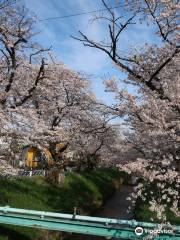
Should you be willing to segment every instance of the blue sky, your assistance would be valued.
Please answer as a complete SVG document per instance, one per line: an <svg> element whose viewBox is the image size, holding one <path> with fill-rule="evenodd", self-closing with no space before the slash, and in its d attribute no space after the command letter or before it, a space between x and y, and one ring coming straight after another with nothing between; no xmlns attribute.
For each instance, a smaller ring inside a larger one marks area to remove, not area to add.
<svg viewBox="0 0 180 240"><path fill-rule="evenodd" d="M90 24L89 20L93 18L96 15L88 14L79 16L60 19L44 21L40 21L37 27L41 31L38 36L38 40L43 46L48 47L52 45L52 49L55 53L58 59L62 61L72 69L89 75L92 82L92 88L95 92L98 98L99 98L107 103L112 103L112 97L104 92L104 88L103 81L112 77L124 78L124 75L119 72L105 55L101 51L83 46L80 42L76 41L69 36L78 36L78 31L80 30L89 36L93 39L102 40L106 38L105 25L97 22ZM23 0L24 3L30 11L34 12L38 19L42 20L47 18L54 17L63 16L76 13L80 13L86 11L91 11L104 8L99 0L27 0ZM121 36L121 48L122 52L127 52L128 49L136 45L140 46L144 43L154 41L152 34L152 30L144 24L134 25ZM117 1L109 0L110 6L114 6ZM124 12L124 11L121 7L115 11ZM133 89L129 90L133 92Z"/></svg>

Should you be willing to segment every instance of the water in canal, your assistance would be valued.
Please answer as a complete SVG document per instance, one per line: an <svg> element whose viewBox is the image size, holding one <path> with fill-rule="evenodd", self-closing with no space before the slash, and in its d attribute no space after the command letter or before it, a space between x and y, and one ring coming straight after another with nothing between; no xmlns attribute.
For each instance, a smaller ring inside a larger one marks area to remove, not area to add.
<svg viewBox="0 0 180 240"><path fill-rule="evenodd" d="M133 219L133 215L132 212L128 213L127 210L130 202L125 199L133 192L133 187L129 185L122 185L116 192L113 196L113 197L108 200L105 204L103 208L96 216L101 217L113 218L120 219L130 220ZM103 237L99 237L86 235L73 234L70 239L77 240L100 240L104 239Z"/></svg>

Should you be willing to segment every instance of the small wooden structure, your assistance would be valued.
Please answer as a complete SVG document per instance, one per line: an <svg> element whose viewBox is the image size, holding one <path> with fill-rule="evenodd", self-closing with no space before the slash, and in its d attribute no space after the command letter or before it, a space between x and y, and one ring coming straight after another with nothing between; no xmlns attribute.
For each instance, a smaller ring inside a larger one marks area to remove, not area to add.
<svg viewBox="0 0 180 240"><path fill-rule="evenodd" d="M34 168L40 168L54 165L55 163L61 161L61 164L63 164L63 161L62 154L66 149L67 148L69 143L67 142L62 142L60 143L53 143L50 145L50 149L45 148L40 150L36 147L31 145L24 147L21 154L21 158L20 165L29 168L33 169Z"/></svg>
<svg viewBox="0 0 180 240"><path fill-rule="evenodd" d="M49 150L47 149L40 150L36 147L32 146L26 146L22 151L22 155L21 159L22 165L23 165L29 168L39 168L46 165L49 166L53 165L54 163L52 156Z"/></svg>

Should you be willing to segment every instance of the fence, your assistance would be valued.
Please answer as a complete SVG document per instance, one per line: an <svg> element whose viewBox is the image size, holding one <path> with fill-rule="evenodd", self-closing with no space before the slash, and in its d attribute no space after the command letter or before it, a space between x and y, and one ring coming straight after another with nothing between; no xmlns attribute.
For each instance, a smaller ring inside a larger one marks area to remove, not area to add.
<svg viewBox="0 0 180 240"><path fill-rule="evenodd" d="M35 176L45 176L46 174L46 170L21 170L18 172L18 176L30 177Z"/></svg>
<svg viewBox="0 0 180 240"><path fill-rule="evenodd" d="M20 178L25 177L40 176L45 176L46 174L46 170L19 170L16 174L12 174L4 172L0 172L0 177L3 178Z"/></svg>

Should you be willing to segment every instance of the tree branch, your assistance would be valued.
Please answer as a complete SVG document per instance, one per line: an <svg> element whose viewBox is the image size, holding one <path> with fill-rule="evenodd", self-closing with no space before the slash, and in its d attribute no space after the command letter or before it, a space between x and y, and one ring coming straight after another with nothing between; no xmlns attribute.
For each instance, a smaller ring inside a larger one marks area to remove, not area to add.
<svg viewBox="0 0 180 240"><path fill-rule="evenodd" d="M45 78L45 64L44 59L42 59L40 69L39 67L39 71L35 80L33 87L32 87L28 90L28 94L25 96L23 98L20 102L15 103L16 108L18 106L19 106L23 105L26 101L27 103L27 100L31 98L33 93L36 89L39 82L41 80Z"/></svg>

